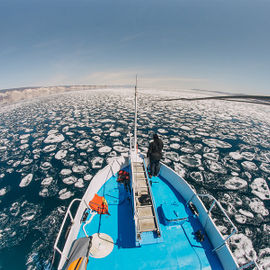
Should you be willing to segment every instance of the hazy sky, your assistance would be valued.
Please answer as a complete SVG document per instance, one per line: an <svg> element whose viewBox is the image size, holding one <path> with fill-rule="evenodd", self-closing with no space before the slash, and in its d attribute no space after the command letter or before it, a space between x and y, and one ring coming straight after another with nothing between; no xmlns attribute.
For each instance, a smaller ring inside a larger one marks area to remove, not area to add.
<svg viewBox="0 0 270 270"><path fill-rule="evenodd" d="M139 74L139 86L144 87L179 88L195 88L243 93L270 94L270 0L162 0L134 0L112 1L98 0L94 1L88 0L0 0L0 89L27 86L74 84L134 84L135 74Z"/></svg>

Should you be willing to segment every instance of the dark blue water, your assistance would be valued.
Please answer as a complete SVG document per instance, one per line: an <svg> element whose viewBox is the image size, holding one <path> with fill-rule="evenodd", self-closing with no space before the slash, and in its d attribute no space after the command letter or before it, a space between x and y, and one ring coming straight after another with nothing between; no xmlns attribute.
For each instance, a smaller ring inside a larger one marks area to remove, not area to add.
<svg viewBox="0 0 270 270"><path fill-rule="evenodd" d="M71 200L77 197L82 197L89 183L89 179L101 168L107 164L107 159L125 152L129 148L128 131L133 129L133 99L130 94L86 92L53 96L3 109L0 115L0 269L44 269L49 266L53 253L53 245L67 207ZM153 132L157 132L164 141L164 162L177 171L200 193L210 193L220 201L240 231L233 239L230 244L235 255L240 263L253 259L258 259L259 263L266 268L270 257L269 247L270 223L269 211L270 151L270 125L267 116L270 112L267 106L244 104L224 103L220 101L205 101L194 103L175 102L171 103L158 103L153 100L153 96L144 95L140 100L138 135L139 148L145 153ZM223 219L220 212L213 210L220 229L225 235L230 233L230 227ZM60 150L66 151L63 158L59 159ZM29 181L21 181L29 174ZM241 254L241 250L245 250L247 255Z"/></svg>

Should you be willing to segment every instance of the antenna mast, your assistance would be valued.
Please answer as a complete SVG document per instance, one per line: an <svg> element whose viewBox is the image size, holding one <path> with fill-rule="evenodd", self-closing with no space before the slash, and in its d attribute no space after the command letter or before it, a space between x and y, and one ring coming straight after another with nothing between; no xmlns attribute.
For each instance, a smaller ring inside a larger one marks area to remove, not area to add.
<svg viewBox="0 0 270 270"><path fill-rule="evenodd" d="M134 129L134 145L136 153L137 151L137 76L136 74L136 78L135 93L135 114Z"/></svg>

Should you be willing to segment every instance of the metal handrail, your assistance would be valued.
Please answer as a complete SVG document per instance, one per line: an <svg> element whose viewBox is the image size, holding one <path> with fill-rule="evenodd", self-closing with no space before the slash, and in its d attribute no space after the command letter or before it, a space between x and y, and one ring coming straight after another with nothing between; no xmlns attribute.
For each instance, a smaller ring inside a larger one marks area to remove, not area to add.
<svg viewBox="0 0 270 270"><path fill-rule="evenodd" d="M249 262L244 265L243 265L236 270L240 270L248 268L250 266L255 265L255 266L258 270L262 270L261 269L258 265L256 261L251 261Z"/></svg>
<svg viewBox="0 0 270 270"><path fill-rule="evenodd" d="M213 201L208 211L207 210L208 217L205 223L204 228L205 230L208 221L210 218L209 214L210 214L212 210L216 203L224 215L231 224L233 228L233 230L230 235L225 238L222 244L212 250L213 252L216 251L221 248L232 235L238 232L238 230L237 228L227 214L224 209L221 205L215 198L215 197L209 194L197 194L200 197L208 197L208 198L213 200ZM194 194L193 195L189 201L188 200L187 205L193 199L196 194Z"/></svg>
<svg viewBox="0 0 270 270"><path fill-rule="evenodd" d="M154 217L157 227L158 233L160 236L161 229L160 231L159 223L157 218L156 207L153 194L152 192L151 185L150 185L148 177L146 175L146 180L148 184L151 198L153 205ZM147 171L147 167L144 159L143 157L143 163L144 169L146 174L148 175Z"/></svg>
<svg viewBox="0 0 270 270"><path fill-rule="evenodd" d="M213 200L213 201L210 207L207 212L208 216L208 217L205 223L204 230L206 226L208 221L210 218L209 214L210 214L216 203L220 209L223 213L224 215L231 224L233 228L233 230L231 234L225 238L223 243L217 247L212 250L213 252L218 250L225 245L226 241L234 234L238 232L238 230L222 206L216 199L215 197L209 194L197 194L200 197L207 197ZM251 261L243 265L236 270L242 270L248 268L248 267L253 265L259 270L261 269L258 265L256 261ZM196 195L196 194L193 194L189 201L188 199L187 205Z"/></svg>
<svg viewBox="0 0 270 270"><path fill-rule="evenodd" d="M71 220L71 223L74 224L74 218L72 215L70 210L75 201L80 201L81 203L82 199L76 198L74 199L73 199L69 205L62 223L58 234L54 245L54 251L57 251L60 255L60 261L62 257L63 256L65 256L66 259L68 259L67 256L63 255L63 252L63 250L60 250L58 246L57 247L60 237L61 237L64 226L66 223L67 217L69 216ZM109 165L112 172L112 174L114 174L112 166L116 160L112 160L114 161L110 164ZM87 204L85 200L83 200L83 201L88 209L90 209L89 205ZM90 218L90 222L92 220L95 215L96 214L92 214L92 217ZM96 175L96 176L100 174L101 172L100 170ZM85 233L87 236L86 232ZM89 221L88 223L90 223Z"/></svg>
<svg viewBox="0 0 270 270"><path fill-rule="evenodd" d="M91 215L90 219L86 222L85 223L83 226L83 230L85 234L86 237L89 237L87 233L85 228L87 224L88 226L89 222L90 224L92 220L97 213L98 212L95 212L91 211L91 213L90 211Z"/></svg>
<svg viewBox="0 0 270 270"><path fill-rule="evenodd" d="M74 219L72 215L70 210L72 206L75 201L80 201L80 202L83 200L76 198L74 199L73 199L69 205L66 213L62 223L58 234L54 245L54 250L58 251L58 252L61 256L62 258L62 252L64 252L60 250L57 245L58 245L59 240L63 230L65 224L68 216L70 217L72 224L74 223ZM68 258L65 255L66 259Z"/></svg>

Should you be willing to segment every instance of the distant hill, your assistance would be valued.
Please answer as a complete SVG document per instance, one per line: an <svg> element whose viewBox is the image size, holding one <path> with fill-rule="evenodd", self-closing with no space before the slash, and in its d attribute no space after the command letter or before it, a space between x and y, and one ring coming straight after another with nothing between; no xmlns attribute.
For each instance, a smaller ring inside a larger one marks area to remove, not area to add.
<svg viewBox="0 0 270 270"><path fill-rule="evenodd" d="M95 85L69 85L67 86L54 86L42 87L44 86L36 87L27 87L8 89L4 89L0 90L0 104L5 105L13 103L15 103L22 100L26 100L42 96L44 96L66 92L74 91L89 90L115 87L117 86Z"/></svg>

